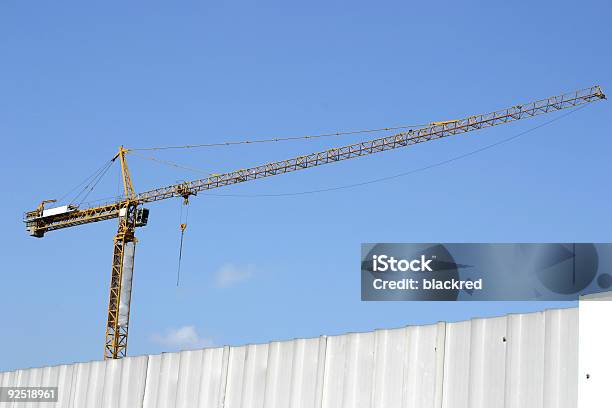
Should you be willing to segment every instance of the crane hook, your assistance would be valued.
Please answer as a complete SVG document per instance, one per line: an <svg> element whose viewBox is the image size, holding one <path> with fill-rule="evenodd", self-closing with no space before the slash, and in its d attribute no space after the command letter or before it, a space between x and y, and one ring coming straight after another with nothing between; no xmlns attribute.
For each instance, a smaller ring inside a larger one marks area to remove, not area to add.
<svg viewBox="0 0 612 408"><path fill-rule="evenodd" d="M186 213L184 222L182 222L181 222L179 227L181 232L180 240L179 253L177 273L177 277L176 286L179 287L181 265L183 248L184 234L187 227L187 222L189 211L189 206L188 208L189 203L188 196L184 196L183 204L181 208L181 221L183 221L182 214L183 206L186 207Z"/></svg>

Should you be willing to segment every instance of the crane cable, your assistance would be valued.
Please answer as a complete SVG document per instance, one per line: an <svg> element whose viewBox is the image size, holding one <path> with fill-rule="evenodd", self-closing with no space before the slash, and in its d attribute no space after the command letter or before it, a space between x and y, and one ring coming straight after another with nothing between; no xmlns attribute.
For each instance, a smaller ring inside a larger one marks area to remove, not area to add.
<svg viewBox="0 0 612 408"><path fill-rule="evenodd" d="M227 197L252 197L256 198L261 197L276 197L295 196L319 193L339 190L352 188L386 181L397 178L403 177L454 162L481 152L498 146L504 144L564 118L578 111L587 107L589 105L583 105L567 112L557 117L533 127L507 138L457 156L404 172L379 178L356 183L326 188L320 189L294 192L270 194L234 194L212 193L203 193L208 196ZM209 172L191 167L183 166L173 162L159 159L154 157L150 157L135 153L131 150L127 153L161 164L168 166L187 170L198 173L210 175ZM109 197L104 199L100 199L92 202L97 202L112 199L120 199L117 197Z"/></svg>
<svg viewBox="0 0 612 408"><path fill-rule="evenodd" d="M77 206L81 206L83 203L98 184L103 178L111 167L114 161L110 160L106 165L102 167L101 171L95 176L92 179L79 193L72 201L71 204L75 202L81 194L85 193L77 205Z"/></svg>
<svg viewBox="0 0 612 408"><path fill-rule="evenodd" d="M427 126L427 124L415 124L413 125L408 125L370 129L351 131L341 131L329 133L310 135L287 137L260 139L237 141L230 141L202 144L166 146L157 147L131 148L127 151L155 151L164 150L185 149L202 148L228 146L248 144L252 144L276 142L313 139L349 135L399 130Z"/></svg>
<svg viewBox="0 0 612 408"><path fill-rule="evenodd" d="M456 156L421 167L397 174L356 183L320 189L283 193L257 194L236 194L214 193L203 193L207 196L224 197L251 198L296 196L320 193L347 189L386 181L406 176L445 165L493 148L511 141L564 118L578 111L587 107L589 105L583 105L545 122L516 134L512 136L460 155ZM182 166L172 162L158 159L154 157L149 157L138 154L134 154L143 158L168 166L186 169L194 172L211 175L203 170Z"/></svg>
<svg viewBox="0 0 612 408"><path fill-rule="evenodd" d="M144 151L151 151L175 149L181 149L207 147L212 147L261 143L285 141L294 140L319 138L335 136L368 133L406 129L425 126L424 124L418 124L416 125L410 125L372 129L353 131L338 132L332 133L294 137L267 139L252 140L228 142L194 145L158 147L128 149L127 153L151 161L168 166L210 176L211 172L200 169L186 166L170 161L151 156L146 156L135 152Z"/></svg>
<svg viewBox="0 0 612 408"><path fill-rule="evenodd" d="M256 198L269 197L282 197L297 196L327 192L347 189L388 181L394 179L403 177L445 165L471 156L512 141L564 118L578 111L587 107L589 105L582 105L559 116L509 137L473 150L463 154L459 155L421 167L400 173L379 178L356 183L338 186L319 189L284 193L256 194L234 194L212 193L203 193L207 196L224 197Z"/></svg>
<svg viewBox="0 0 612 408"><path fill-rule="evenodd" d="M176 286L179 287L182 256L183 250L184 234L187 227L187 224L189 212L189 202L188 197L185 197L181 205L180 216L180 223L179 227L181 232L180 240L178 261ZM183 207L187 208L186 209L186 214L183 223Z"/></svg>
<svg viewBox="0 0 612 408"><path fill-rule="evenodd" d="M61 202L82 186L85 185L79 192L76 196L73 197L69 204L73 204L88 188L91 184L95 180L99 177L103 176L108 170L112 164L112 160L109 161L99 168L80 183L59 198L58 201Z"/></svg>
<svg viewBox="0 0 612 408"><path fill-rule="evenodd" d="M151 161L168 166L197 173L205 174L210 175L210 172L203 170L178 164L174 162L157 158L158 157L146 156L138 153L134 153L131 149L127 153L150 161Z"/></svg>

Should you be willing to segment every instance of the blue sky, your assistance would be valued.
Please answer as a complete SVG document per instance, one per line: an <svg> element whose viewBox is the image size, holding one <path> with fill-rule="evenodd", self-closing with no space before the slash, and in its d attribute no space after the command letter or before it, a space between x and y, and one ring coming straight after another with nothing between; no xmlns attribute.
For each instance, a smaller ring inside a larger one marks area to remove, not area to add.
<svg viewBox="0 0 612 408"><path fill-rule="evenodd" d="M21 212L32 209L43 199L60 197L109 159L121 144L132 147L203 143L422 123L480 113L597 84L612 93L610 49L612 6L606 1L476 2L230 2L107 2L100 4L4 1L0 7L0 123L4 152L0 165L4 190L1 216L3 260L0 306L5 312L0 332L0 370L101 358L115 220L52 233L39 241L25 235ZM294 192L346 185L400 173L464 154L543 123L546 117L216 191L244 197L201 195L191 200L180 287L175 286L179 236L180 201L152 203L149 226L138 231L129 354L155 353L197 346L250 343L543 309L573 303L460 303L360 302L359 254L360 242L610 242L610 103L600 102L518 139L476 155L406 177L361 187L311 195L261 198L248 195ZM150 154L210 172L233 170L362 139L356 135L322 140ZM137 191L201 175L165 167L138 157L129 157ZM118 173L115 167L89 198L108 197L117 194Z"/></svg>

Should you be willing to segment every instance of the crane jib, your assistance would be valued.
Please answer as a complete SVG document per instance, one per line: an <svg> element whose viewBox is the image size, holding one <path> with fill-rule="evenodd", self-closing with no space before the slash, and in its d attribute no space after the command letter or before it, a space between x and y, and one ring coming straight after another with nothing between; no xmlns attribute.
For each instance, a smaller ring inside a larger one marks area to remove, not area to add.
<svg viewBox="0 0 612 408"><path fill-rule="evenodd" d="M581 90L523 104L489 113L470 116L462 119L442 122L434 122L430 125L422 128L403 132L388 136L326 150L254 167L208 177L184 183L163 187L137 194L129 201L138 204L148 203L175 197L184 197L204 191L304 169L408 146L459 134L465 133L594 102L606 98L599 86L593 86ZM68 208L64 211L52 213L36 210L26 213L24 221L31 235L41 237L46 232L120 217L120 211L128 205L128 199L86 208Z"/></svg>

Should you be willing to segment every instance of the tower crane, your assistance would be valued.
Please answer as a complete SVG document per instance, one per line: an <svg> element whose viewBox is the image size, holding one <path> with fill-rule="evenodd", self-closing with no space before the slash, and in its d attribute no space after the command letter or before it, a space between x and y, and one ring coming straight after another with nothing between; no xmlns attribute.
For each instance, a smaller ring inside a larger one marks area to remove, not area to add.
<svg viewBox="0 0 612 408"><path fill-rule="evenodd" d="M112 160L120 162L123 185L123 196L116 201L100 205L88 206L67 205L48 208L56 200L43 200L35 210L26 212L24 218L26 229L31 236L41 238L48 232L111 219L118 219L118 230L114 238L113 254L104 349L104 359L118 359L126 356L127 351L131 293L136 239L134 230L147 224L149 210L143 205L166 199L179 198L186 200L200 192L291 172L395 149L504 124L606 99L599 85L588 88L519 105L489 113L469 116L462 119L434 122L424 127L401 132L387 136L321 151L222 174L213 174L208 177L158 188L138 193L134 189L126 157L130 150L122 145Z"/></svg>

